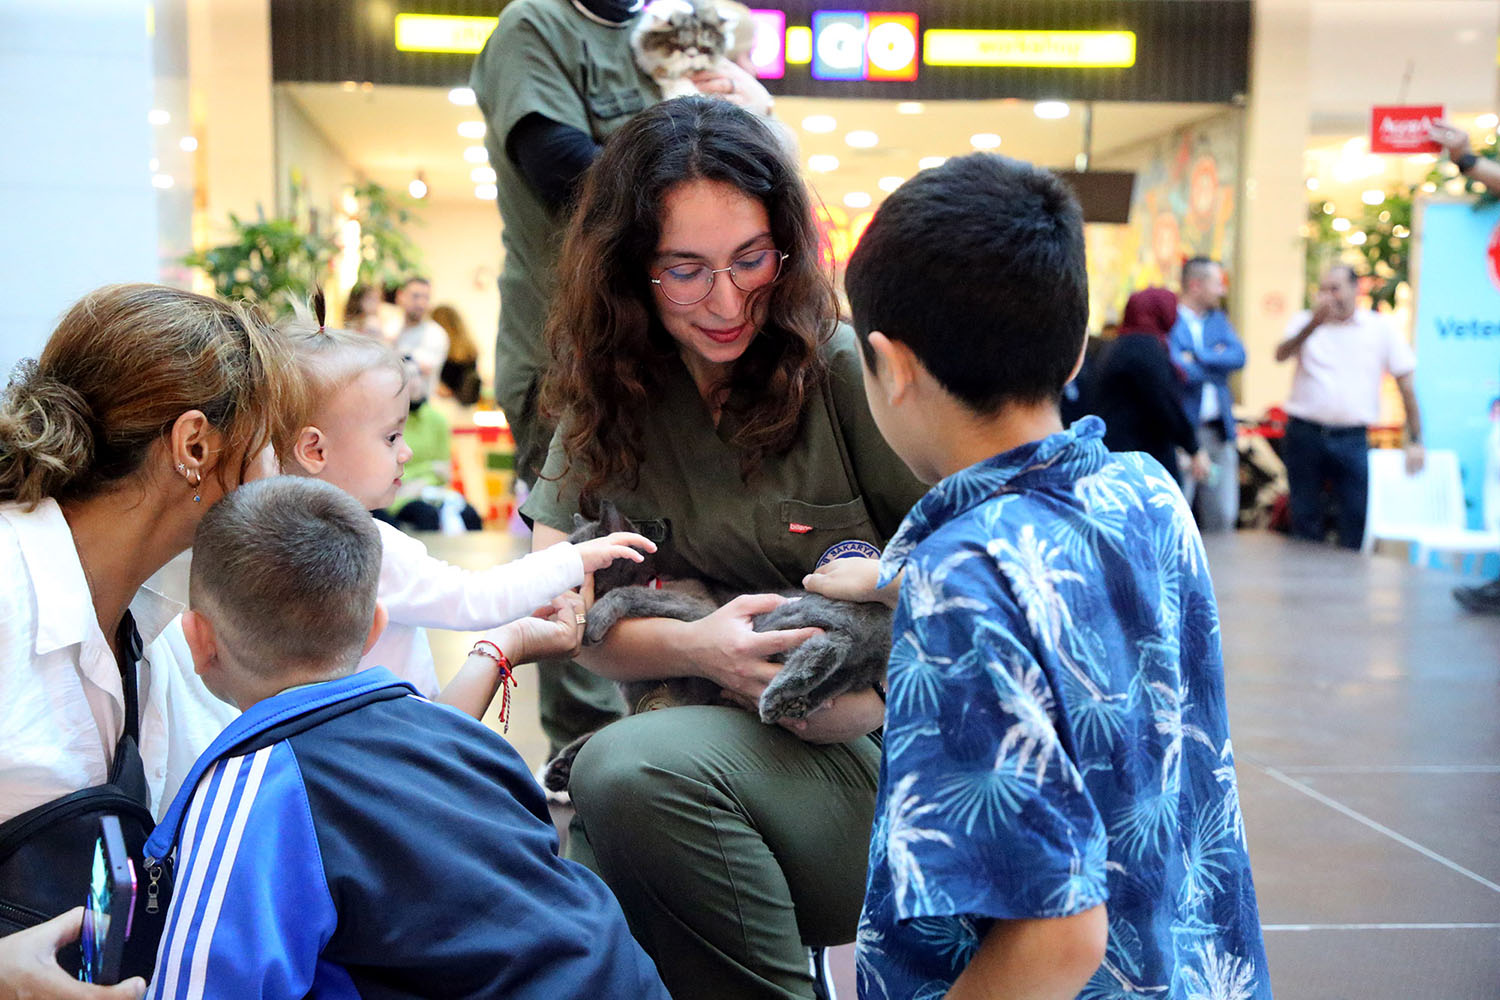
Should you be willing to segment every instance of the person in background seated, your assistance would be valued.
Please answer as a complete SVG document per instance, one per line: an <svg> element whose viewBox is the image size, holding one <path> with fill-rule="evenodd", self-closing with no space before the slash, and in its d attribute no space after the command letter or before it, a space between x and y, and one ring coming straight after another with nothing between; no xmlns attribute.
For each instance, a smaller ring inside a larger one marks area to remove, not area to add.
<svg viewBox="0 0 1500 1000"><path fill-rule="evenodd" d="M1324 485L1329 483L1338 511L1338 542L1343 548L1360 549L1364 537L1368 487L1368 428L1379 421L1381 383L1388 372L1395 380L1403 401L1407 426L1406 468L1413 475L1424 466L1420 411L1414 391L1415 354L1389 321L1373 311L1358 309L1359 278L1348 265L1336 265L1323 274L1314 311L1303 310L1292 318L1274 356L1279 363L1296 358L1296 371L1285 408L1290 417L1283 446L1293 536L1306 540L1324 541Z"/></svg>
<svg viewBox="0 0 1500 1000"><path fill-rule="evenodd" d="M427 315L431 294L430 282L424 277L414 276L406 279L397 289L395 301L400 311L399 325L387 335L389 342L398 355L416 362L424 398L430 398L435 390L441 368L448 355L449 346L447 332Z"/></svg>
<svg viewBox="0 0 1500 1000"><path fill-rule="evenodd" d="M517 752L499 735L463 713L425 700L384 668L357 669L386 622L376 596L382 569L382 540L367 512L342 489L306 479L279 476L244 487L207 514L195 540L184 633L203 684L243 713L207 748L146 846L149 857L175 858L178 883L149 996L297 1000L306 996L492 998L626 997L670 1000L654 968L630 934L621 910L603 883L583 866L562 859L543 796ZM582 632L577 600L545 618L520 620L474 652L507 664L573 650Z"/></svg>
<svg viewBox="0 0 1500 1000"><path fill-rule="evenodd" d="M1223 267L1207 257L1193 257L1184 263L1177 319L1170 332L1169 346L1175 366L1184 374L1181 397L1185 411L1196 428L1198 444L1210 461L1209 473L1202 481L1190 476L1183 481L1184 492L1202 533L1227 531L1236 527L1239 505L1237 430L1227 378L1245 365L1245 350L1222 307L1225 285Z"/></svg>
<svg viewBox="0 0 1500 1000"><path fill-rule="evenodd" d="M1093 412L1104 420L1104 444L1114 452L1140 451L1149 454L1181 481L1176 449L1182 449L1192 457L1190 475L1200 481L1209 474L1208 457L1199 444L1196 429L1182 407L1182 376L1172 365L1167 340L1177 318L1176 295L1164 288L1150 288L1132 294L1127 301L1118 336L1106 349L1093 382Z"/></svg>
<svg viewBox="0 0 1500 1000"><path fill-rule="evenodd" d="M376 518L397 527L406 526L418 531L457 533L464 530L482 530L482 519L462 494L452 488L452 432L447 419L429 399L417 396L422 384L415 376L413 362L406 362L412 396L403 435L410 454L394 498L388 505L372 512Z"/></svg>
<svg viewBox="0 0 1500 1000"><path fill-rule="evenodd" d="M446 391L463 406L471 406L478 402L481 394L481 382L477 367L478 349L461 316L453 306L443 303L432 310L431 319L448 333L448 353L439 373L440 392Z"/></svg>

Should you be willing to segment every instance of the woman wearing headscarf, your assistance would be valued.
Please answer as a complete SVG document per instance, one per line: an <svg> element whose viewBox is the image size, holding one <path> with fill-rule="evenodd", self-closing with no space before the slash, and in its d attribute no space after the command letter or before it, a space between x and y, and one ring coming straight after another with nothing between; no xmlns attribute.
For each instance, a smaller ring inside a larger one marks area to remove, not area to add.
<svg viewBox="0 0 1500 1000"><path fill-rule="evenodd" d="M1166 342L1177 317L1177 299L1172 291L1154 286L1135 293L1127 300L1118 337L1108 349L1094 384L1094 410L1106 423L1105 444L1113 451L1140 451L1155 457L1176 479L1181 477L1175 449L1180 448L1192 456L1192 475L1201 481L1208 473L1207 455L1199 449L1194 426L1181 404L1180 375L1173 366Z"/></svg>

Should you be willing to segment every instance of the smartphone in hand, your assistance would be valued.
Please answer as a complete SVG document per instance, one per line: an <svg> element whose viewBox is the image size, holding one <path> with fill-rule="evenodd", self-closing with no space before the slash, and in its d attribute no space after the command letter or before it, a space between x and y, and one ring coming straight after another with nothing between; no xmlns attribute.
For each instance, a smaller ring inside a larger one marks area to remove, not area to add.
<svg viewBox="0 0 1500 1000"><path fill-rule="evenodd" d="M107 815L100 818L100 832L96 842L89 889L82 926L81 945L82 961L78 979L88 983L112 985L120 981L124 943L130 934L137 884L133 862L127 853L118 817Z"/></svg>

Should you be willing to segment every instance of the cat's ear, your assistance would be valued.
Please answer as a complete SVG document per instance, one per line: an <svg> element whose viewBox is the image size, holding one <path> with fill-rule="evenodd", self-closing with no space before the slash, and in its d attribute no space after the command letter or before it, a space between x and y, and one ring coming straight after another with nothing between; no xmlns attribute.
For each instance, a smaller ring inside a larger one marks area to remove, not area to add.
<svg viewBox="0 0 1500 1000"><path fill-rule="evenodd" d="M605 499L600 502L600 514L599 523L601 535L632 530L631 523L618 509L612 501Z"/></svg>
<svg viewBox="0 0 1500 1000"><path fill-rule="evenodd" d="M577 530L584 527L589 524L586 518L580 513L575 512L573 516L574 530Z"/></svg>

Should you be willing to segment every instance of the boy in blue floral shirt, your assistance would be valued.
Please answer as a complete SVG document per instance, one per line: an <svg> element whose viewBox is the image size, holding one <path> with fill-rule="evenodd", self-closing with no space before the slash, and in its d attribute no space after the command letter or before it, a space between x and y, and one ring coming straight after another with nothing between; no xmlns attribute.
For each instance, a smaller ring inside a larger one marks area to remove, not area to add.
<svg viewBox="0 0 1500 1000"><path fill-rule="evenodd" d="M857 960L862 998L1007 997L1263 1000L1270 992L1226 720L1217 612L1200 538L1173 476L1147 455L1108 453L1097 417L1062 428L1057 400L1080 360L1088 308L1082 221L1075 199L1052 174L1006 158L978 153L917 174L888 198L861 239L845 280L865 358L868 401L883 435L918 476L937 485L914 507L879 562L878 583L887 599L899 574L885 743ZM807 581L811 590L866 598L877 583L871 560L835 563Z"/></svg>

